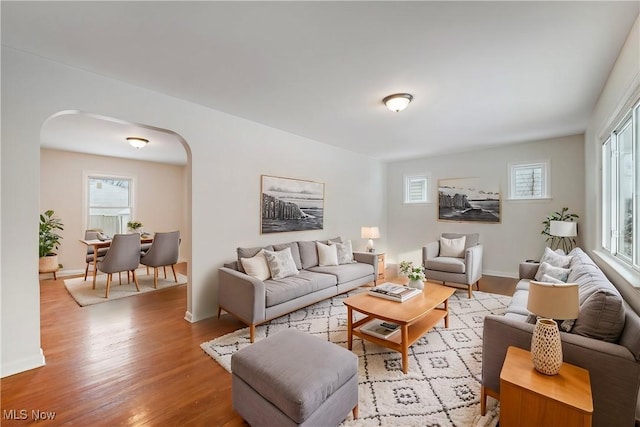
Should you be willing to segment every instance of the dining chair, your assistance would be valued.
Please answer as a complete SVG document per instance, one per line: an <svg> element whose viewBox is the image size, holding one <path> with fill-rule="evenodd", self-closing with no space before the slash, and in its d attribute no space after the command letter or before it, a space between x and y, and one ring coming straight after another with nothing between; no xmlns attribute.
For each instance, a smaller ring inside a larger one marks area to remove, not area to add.
<svg viewBox="0 0 640 427"><path fill-rule="evenodd" d="M92 245L88 245L86 251L86 263L84 279L86 282L88 275L89 267L94 261L94 250ZM84 240L97 240L99 234L103 231L100 229L91 229L85 231ZM107 252L109 248L98 248L98 259L104 256Z"/></svg>
<svg viewBox="0 0 640 427"><path fill-rule="evenodd" d="M140 263L140 236L137 234L114 234L110 247L102 260L98 262L97 266L98 270L107 273L107 280L105 298L108 298L111 281L113 273L126 271L131 272L138 292L140 291L135 271Z"/></svg>
<svg viewBox="0 0 640 427"><path fill-rule="evenodd" d="M147 252L140 259L140 263L148 267L154 267L154 287L157 289L158 267L162 267L171 266L176 284L177 282L177 277L175 269L175 265L178 260L179 253L180 235L179 231L173 231L171 232L159 232L155 233L153 243Z"/></svg>

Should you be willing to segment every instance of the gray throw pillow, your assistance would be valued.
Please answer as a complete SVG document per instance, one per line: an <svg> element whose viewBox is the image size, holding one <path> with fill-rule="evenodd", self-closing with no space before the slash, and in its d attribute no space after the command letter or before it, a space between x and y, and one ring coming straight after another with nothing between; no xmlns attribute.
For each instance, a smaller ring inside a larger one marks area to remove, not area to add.
<svg viewBox="0 0 640 427"><path fill-rule="evenodd" d="M275 252L265 250L264 253L273 279L280 279L299 274L297 269L291 253L291 249L288 246L286 249Z"/></svg>
<svg viewBox="0 0 640 427"><path fill-rule="evenodd" d="M593 293L581 304L580 309L579 316L575 323L572 333L604 341L613 343L617 342L624 327L625 323L625 313L621 296L605 289L601 289Z"/></svg>
<svg viewBox="0 0 640 427"><path fill-rule="evenodd" d="M566 283L569 275L570 270L567 268L555 267L546 262L542 262L535 276L535 281L543 281L542 276L547 275L561 281Z"/></svg>
<svg viewBox="0 0 640 427"><path fill-rule="evenodd" d="M343 243L333 241L329 240L329 245L335 245L337 248L337 256L339 265L344 264L354 263L352 245L351 240L347 240L347 241Z"/></svg>
<svg viewBox="0 0 640 427"><path fill-rule="evenodd" d="M554 267L569 268L572 260L573 256L559 254L548 247L545 247L543 255L541 258L540 262L546 262Z"/></svg>
<svg viewBox="0 0 640 427"><path fill-rule="evenodd" d="M551 276L547 274L543 274L541 280L541 282L557 284L563 284L566 283L562 281Z"/></svg>

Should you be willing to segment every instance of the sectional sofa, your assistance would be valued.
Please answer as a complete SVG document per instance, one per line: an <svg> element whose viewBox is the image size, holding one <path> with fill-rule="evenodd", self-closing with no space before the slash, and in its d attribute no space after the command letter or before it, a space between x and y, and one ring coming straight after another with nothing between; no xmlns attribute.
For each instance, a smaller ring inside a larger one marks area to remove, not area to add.
<svg viewBox="0 0 640 427"><path fill-rule="evenodd" d="M255 326L317 302L348 291L373 281L377 274L377 258L375 254L351 252L351 259L335 265L322 265L335 263L322 262L317 241L295 241L282 244L248 248L237 248L237 261L225 264L219 271L219 286L218 293L219 303L218 318L223 310L237 317L250 327L250 341L254 343L255 333ZM296 272L283 278L259 278L246 273L243 262L257 256L263 249L272 253L282 251L290 251L295 267ZM322 250L329 243L342 243L340 237L319 242Z"/></svg>
<svg viewBox="0 0 640 427"><path fill-rule="evenodd" d="M564 361L589 370L594 406L593 427L633 426L640 383L640 316L626 304L617 290L582 249L577 248L568 254L571 258L566 283L579 283L579 316L573 324L560 326L569 332L560 331ZM500 373L508 347L513 346L529 350L535 321L526 308L529 284L539 270L539 265L535 263L521 263L520 268L520 280L506 314L501 316L492 315L485 317L484 324L482 367L481 412L485 411L487 395L500 399Z"/></svg>

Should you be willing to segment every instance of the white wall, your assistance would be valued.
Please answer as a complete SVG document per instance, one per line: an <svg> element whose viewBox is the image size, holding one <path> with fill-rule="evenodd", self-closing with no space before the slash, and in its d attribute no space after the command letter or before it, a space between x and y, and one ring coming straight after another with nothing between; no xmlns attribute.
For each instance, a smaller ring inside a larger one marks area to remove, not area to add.
<svg viewBox="0 0 640 427"><path fill-rule="evenodd" d="M450 155L395 162L388 165L387 204L390 262L395 263L405 260L421 262L421 246L436 239L444 232L480 233L480 242L484 245L483 270L484 274L512 277L517 277L518 263L526 259L539 259L546 244L540 233L543 227L541 223L547 215L565 206L583 218L584 179L583 135L572 136ZM494 180L499 184L503 199L500 224L442 222L437 220L437 181L443 178L479 177ZM508 165L512 162L532 162L549 159L551 166L551 199L536 201L506 201L508 184ZM433 184L430 189L431 204L424 206L403 205L403 175L429 174Z"/></svg>
<svg viewBox="0 0 640 427"><path fill-rule="evenodd" d="M586 191L587 231L585 235L585 248L608 276L624 294L626 300L633 304L637 311L640 311L640 295L633 285L640 286L640 274L636 271L625 269L601 251L602 241L600 233L602 218L601 214L602 194L601 175L602 159L601 152L602 144L621 118L640 98L640 15L638 16L605 85L591 116L585 136Z"/></svg>
<svg viewBox="0 0 640 427"><path fill-rule="evenodd" d="M146 232L181 230L182 242L180 256L181 261L189 259L188 250L191 246L188 223L184 206L184 195L187 191L185 171L187 167L159 163L77 153L43 148L40 152L40 213L52 208L65 226L60 234L63 238L59 252L59 261L65 268L58 274L73 273L85 268L86 247L77 240L84 238L86 224L85 189L83 179L87 174L102 174L126 176L134 179L134 219L141 221Z"/></svg>
<svg viewBox="0 0 640 427"><path fill-rule="evenodd" d="M2 52L2 229L1 233L2 377L40 365L45 362L40 351L38 262L37 251L37 221L39 210L40 131L44 122L55 113L68 110L77 110L174 131L188 143L191 157L190 182L191 213L187 227L191 227L192 243L189 271L190 283L186 317L196 321L214 315L217 308L217 270L224 262L233 260L236 246L340 236L353 239L357 247L364 244L359 237L360 226L385 224L385 167L381 162L165 95L86 72L3 47ZM259 195L261 173L325 182L325 230L269 235L259 235ZM383 249L384 240L377 243Z"/></svg>

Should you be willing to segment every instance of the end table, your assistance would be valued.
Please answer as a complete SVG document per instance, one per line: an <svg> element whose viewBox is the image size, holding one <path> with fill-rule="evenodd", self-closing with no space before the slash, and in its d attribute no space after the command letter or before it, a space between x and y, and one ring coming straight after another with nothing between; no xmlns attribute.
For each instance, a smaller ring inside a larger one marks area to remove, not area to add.
<svg viewBox="0 0 640 427"><path fill-rule="evenodd" d="M531 352L515 347L509 347L507 353L500 376L500 426L535 427L541 426L550 427L584 427L591 426L593 409L589 372L582 368L564 362L558 375L548 376L536 371L531 360Z"/></svg>

